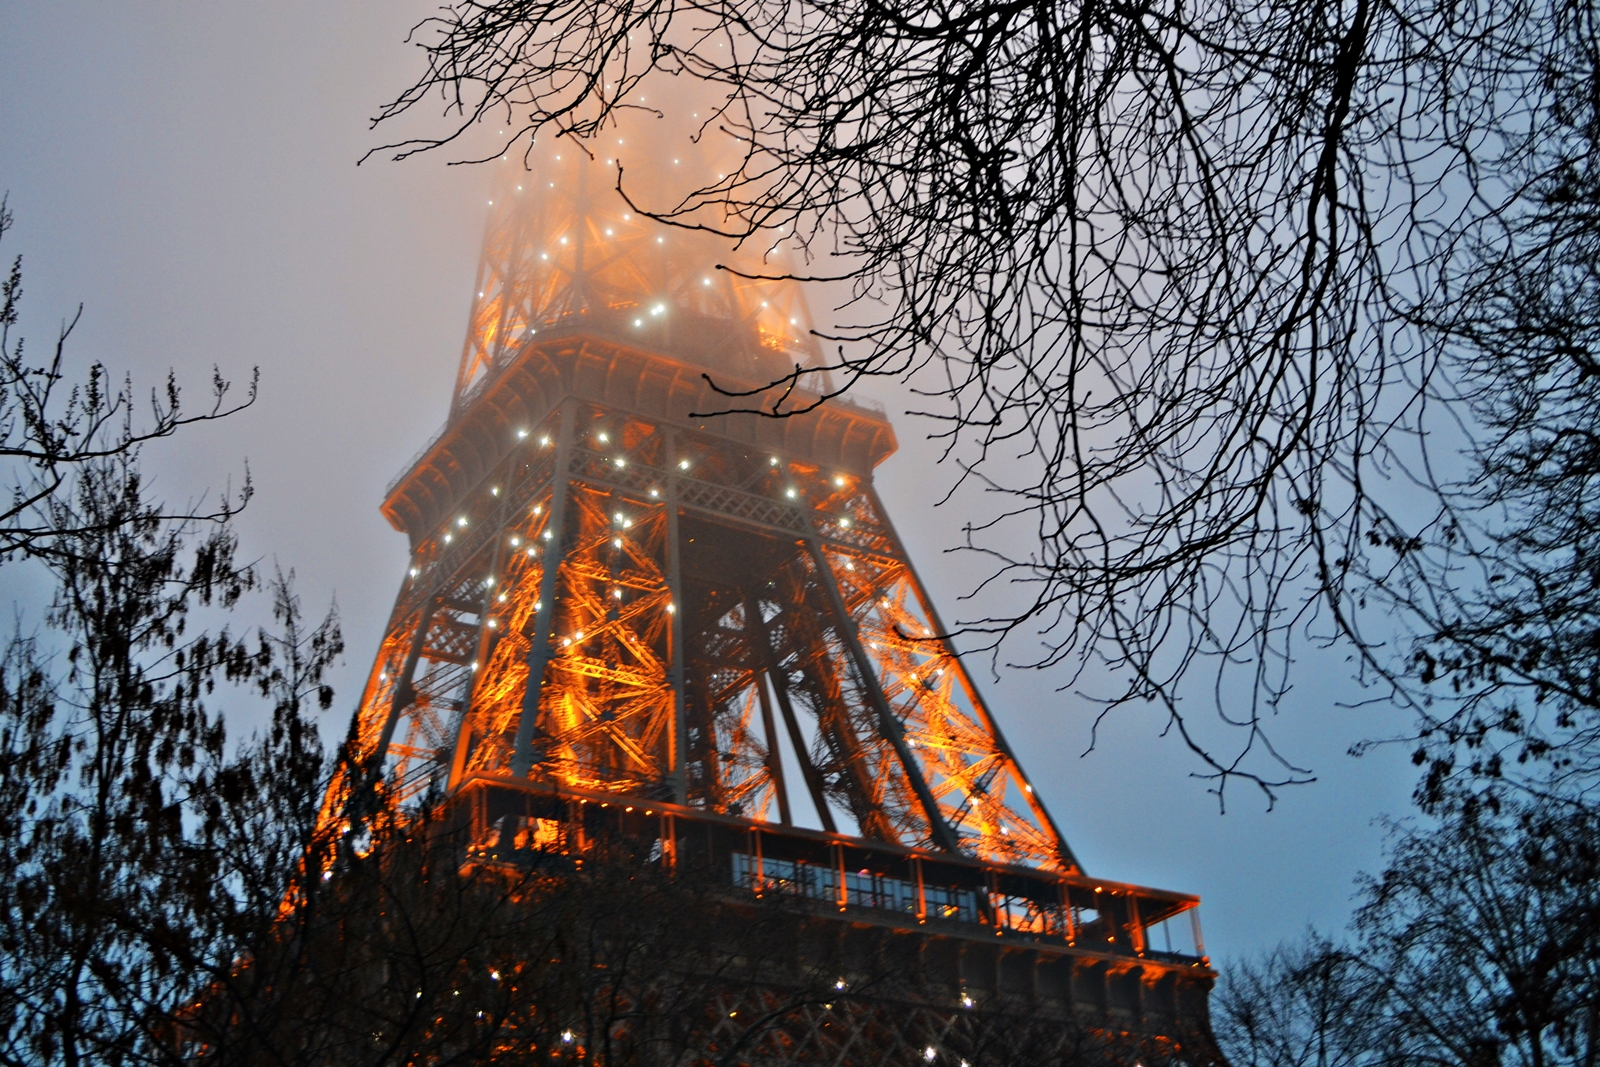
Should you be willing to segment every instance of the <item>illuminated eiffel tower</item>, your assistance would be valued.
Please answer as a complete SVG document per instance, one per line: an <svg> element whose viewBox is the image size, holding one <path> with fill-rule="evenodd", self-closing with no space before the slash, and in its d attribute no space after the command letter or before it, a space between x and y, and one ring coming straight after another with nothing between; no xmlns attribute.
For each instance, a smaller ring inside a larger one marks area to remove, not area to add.
<svg viewBox="0 0 1600 1067"><path fill-rule="evenodd" d="M357 752L401 804L439 795L470 824L473 854L498 861L580 854L602 830L650 841L660 862L722 872L731 891L785 892L852 923L898 929L952 950L922 952L934 988L1027 995L1067 1015L1089 1011L1150 1034L1203 1020L1212 975L1200 945L1196 898L1086 877L954 649L873 487L873 471L897 446L882 409L838 398L787 419L728 413L724 390L755 388L820 358L798 286L743 277L772 272L759 254L637 216L614 194L612 161L557 142L504 169L493 194L468 334L448 421L387 492L383 514L410 538L412 558L358 710ZM1185 912L1179 951L1153 943Z"/></svg>

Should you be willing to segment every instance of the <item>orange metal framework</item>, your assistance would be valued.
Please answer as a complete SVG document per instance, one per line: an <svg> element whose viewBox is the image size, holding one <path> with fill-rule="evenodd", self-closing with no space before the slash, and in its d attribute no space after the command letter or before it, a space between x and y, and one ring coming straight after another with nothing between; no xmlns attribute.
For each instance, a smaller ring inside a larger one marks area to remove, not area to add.
<svg viewBox="0 0 1600 1067"><path fill-rule="evenodd" d="M411 539L413 555L357 713L357 764L401 804L439 795L471 810L478 849L570 852L597 811L609 811L676 860L680 826L704 827L707 857L747 888L836 901L841 908L892 899L890 910L1077 943L1086 923L1102 924L1082 948L1146 957L1146 929L1197 906L1196 898L1087 879L955 651L872 485L872 468L894 450L893 432L879 409L835 401L789 419L695 415L726 406L720 389L751 387L814 357L795 286L714 272L719 261L759 275L762 265L698 236L651 225L588 196L593 164L548 158L499 182L450 421L389 491L383 511ZM329 791L331 819L353 783Z"/></svg>

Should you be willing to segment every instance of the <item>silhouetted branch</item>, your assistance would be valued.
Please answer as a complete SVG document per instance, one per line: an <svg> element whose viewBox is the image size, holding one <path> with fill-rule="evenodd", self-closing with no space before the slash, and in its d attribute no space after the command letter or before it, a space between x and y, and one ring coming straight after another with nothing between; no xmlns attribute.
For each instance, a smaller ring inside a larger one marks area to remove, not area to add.
<svg viewBox="0 0 1600 1067"><path fill-rule="evenodd" d="M1112 676L1111 704L1162 698L1175 725L1193 715L1181 698L1209 680L1214 709L1256 747L1265 718L1287 692L1300 640L1347 642L1363 675L1416 711L1428 700L1365 605L1386 559L1369 560L1372 532L1420 526L1408 486L1391 479L1424 446L1460 372L1435 308L1455 274L1498 261L1503 245L1473 237L1526 216L1529 147L1584 83L1557 72L1586 63L1579 13L1543 3L1257 4L1226 0L1148 5L981 0L937 8L891 0L615 4L607 0L490 0L456 5L416 27L428 69L376 119L392 121L439 95L451 124L442 136L389 145L399 156L452 145L488 116L509 129L495 156L549 135L582 139L600 131L648 79L687 78L719 97L700 129L738 138L739 162L680 201L659 204L618 183L634 210L675 225L794 244L849 285L825 364L784 375L756 394L728 390L730 409L783 418L811 405L784 406L812 375L909 380L964 485L999 502L995 518L969 525L966 548L987 554L1013 600L962 629L988 649L1037 635L1044 647L1017 664L1061 670L1069 687L1090 667ZM1258 771L1221 752L1208 758L1219 788L1239 776L1267 788L1302 777L1285 767Z"/></svg>

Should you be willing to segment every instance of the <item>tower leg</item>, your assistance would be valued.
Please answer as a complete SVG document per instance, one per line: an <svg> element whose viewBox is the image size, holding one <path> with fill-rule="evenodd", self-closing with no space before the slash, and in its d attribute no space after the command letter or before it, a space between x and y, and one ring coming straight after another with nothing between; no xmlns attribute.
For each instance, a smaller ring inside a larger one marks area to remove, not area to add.
<svg viewBox="0 0 1600 1067"><path fill-rule="evenodd" d="M394 690L390 706L373 750L362 755L367 766L360 771L370 783L375 783L380 774L401 712L414 696L413 677L423 649L437 601L431 598L422 608L416 630Z"/></svg>
<svg viewBox="0 0 1600 1067"><path fill-rule="evenodd" d="M684 627L685 605L681 572L681 547L676 470L677 456L677 435L669 429L666 435L666 513L667 539L666 550L667 580L672 599L669 632L671 662L669 676L673 691L674 713L668 756L668 782L674 803L687 803L687 774L686 769L687 723Z"/></svg>
<svg viewBox="0 0 1600 1067"><path fill-rule="evenodd" d="M782 764L780 748L767 683L764 657L760 657L759 662L751 664L759 700L767 749L767 768L776 792L781 823L786 826L792 824L789 801ZM745 599L746 631L747 639L753 646L762 637L756 620L760 610L757 600L747 595Z"/></svg>
<svg viewBox="0 0 1600 1067"><path fill-rule="evenodd" d="M559 587L559 570L565 555L565 522L574 414L573 404L569 402L562 406L553 468L550 513L546 527L549 536L544 547L540 589L540 603L535 612L534 632L531 636L527 679L511 764L512 774L519 779L528 777L534 761L533 743L544 675L551 656L551 630L555 600Z"/></svg>
<svg viewBox="0 0 1600 1067"><path fill-rule="evenodd" d="M486 586L478 611L478 631L473 664L462 684L458 701L458 720L447 786L447 791L455 788L464 769L470 747L472 727L471 722L472 698L477 681L482 677L482 669L487 663L495 634L488 624L499 585L499 574L503 560L505 535L502 530L491 555L490 580Z"/></svg>
<svg viewBox="0 0 1600 1067"><path fill-rule="evenodd" d="M765 660L766 674L771 679L788 734L819 819L828 833L837 833L837 827L827 804L822 776L811 759L790 698L788 683L772 649L769 633L755 597L746 599L747 624L755 626L757 643Z"/></svg>
<svg viewBox="0 0 1600 1067"><path fill-rule="evenodd" d="M944 819L937 802L920 770L920 765L905 743L904 730L884 695L874 666L862 647L852 618L847 610L830 565L816 538L810 535L805 542L836 618L840 636L861 679L862 687L876 711L881 735L894 747L907 779L920 802L929 825L930 835L936 846L949 852L960 852L959 838Z"/></svg>

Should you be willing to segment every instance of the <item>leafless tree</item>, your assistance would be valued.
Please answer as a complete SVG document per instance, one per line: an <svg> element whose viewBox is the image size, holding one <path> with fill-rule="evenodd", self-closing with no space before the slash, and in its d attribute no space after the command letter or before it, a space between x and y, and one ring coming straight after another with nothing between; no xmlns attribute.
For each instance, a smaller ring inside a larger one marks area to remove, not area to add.
<svg viewBox="0 0 1600 1067"><path fill-rule="evenodd" d="M177 378L170 373L163 389L150 392L148 420L136 422L137 397L130 378L116 385L103 363L91 363L79 381L69 370L65 347L82 314L81 306L62 326L49 356L36 360L15 330L19 323L22 292L22 257L18 255L0 286L0 454L6 497L0 500L0 558L64 551L72 544L57 523L74 511L52 507L72 491L74 473L103 459L134 454L143 444L170 436L186 425L222 419L249 406L256 396L256 374L244 399L236 403L228 398L230 383L214 370L209 407L197 414L184 414ZM239 498L222 497L207 518L225 519L251 495L248 479ZM13 217L4 200L0 200L0 240L13 225Z"/></svg>
<svg viewBox="0 0 1600 1067"><path fill-rule="evenodd" d="M1600 1049L1600 904L1593 886L1600 869L1595 809L1566 798L1497 802L1453 791L1439 824L1400 828L1385 871L1368 884L1347 946L1314 937L1229 972L1216 1002L1216 1029L1225 1053L1237 1064L1393 1065L1422 1063L1456 1067L1591 1065Z"/></svg>
<svg viewBox="0 0 1600 1067"><path fill-rule="evenodd" d="M874 375L910 379L965 482L990 494L996 518L970 523L967 541L1020 600L964 627L988 644L1042 634L1042 652L1019 654L1021 664L1065 668L1069 686L1094 662L1115 680L1106 701L1157 700L1221 787L1238 775L1271 790L1307 776L1270 750L1262 718L1285 694L1303 640L1348 640L1363 673L1420 710L1428 698L1383 628L1361 623L1391 548L1420 536L1410 468L1461 372L1437 305L1443 283L1501 254L1485 227L1517 231L1540 187L1527 178L1540 136L1570 103L1561 71L1584 62L1583 5L1377 0L1340 3L1175 2L828 0L469 0L416 27L428 68L376 118L389 124L436 100L446 113L441 132L388 145L398 157L456 144L490 118L525 152L537 137L589 138L637 104L640 87L669 99L672 78L716 90L722 103L701 135L737 137L744 164L679 201L659 203L618 177L634 206L668 223L717 229L737 240L798 243L812 265L799 274L847 282L851 293L826 331L833 359L728 404L782 417L795 378L826 395ZM1239 744L1208 738L1179 697L1208 687ZM1014 528L1027 530L1026 551L1007 550Z"/></svg>
<svg viewBox="0 0 1600 1067"><path fill-rule="evenodd" d="M1431 804L1457 779L1510 780L1540 791L1581 792L1600 785L1600 561L1593 535L1600 509L1600 223L1600 89L1600 31L1591 5L1549 11L1543 47L1525 56L1543 95L1541 107L1524 113L1499 165L1504 203L1448 234L1455 246L1434 264L1434 283L1410 313L1444 349L1448 372L1434 394L1465 426L1423 457L1419 480L1441 504L1427 523L1375 522L1367 534L1376 549L1354 567L1363 585L1411 625L1409 672L1424 728L1414 758L1427 767L1421 798Z"/></svg>
<svg viewBox="0 0 1600 1067"><path fill-rule="evenodd" d="M286 577L272 584L277 628L254 635L194 627L197 615L229 612L260 583L254 568L239 563L230 523L171 517L147 496L134 453L127 450L79 460L68 493L49 500L50 531L29 548L57 577L56 593L44 632L14 637L0 659L0 1064L144 1063L175 1059L174 1022L218 976L227 974L270 936L292 874L303 864L325 777L313 713L332 699L321 677L342 649L335 616L308 627ZM261 734L230 746L217 689L258 688L270 717Z"/></svg>

